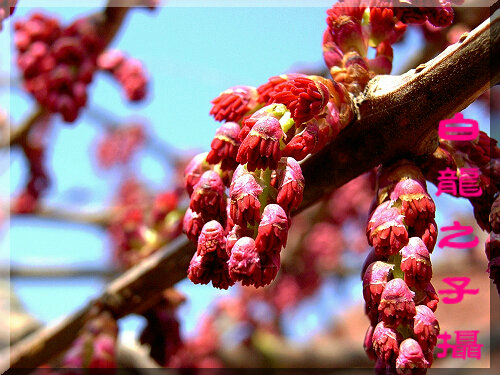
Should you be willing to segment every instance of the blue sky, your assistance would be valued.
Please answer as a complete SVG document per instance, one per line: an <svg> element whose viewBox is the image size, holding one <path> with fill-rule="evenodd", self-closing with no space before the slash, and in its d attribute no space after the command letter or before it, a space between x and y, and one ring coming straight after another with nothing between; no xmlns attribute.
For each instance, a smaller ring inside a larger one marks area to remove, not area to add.
<svg viewBox="0 0 500 375"><path fill-rule="evenodd" d="M323 7L178 7L179 2L171 1L169 6L152 13L142 10L132 10L112 47L120 48L130 55L143 61L151 77L151 90L146 102L135 105L126 104L117 85L104 75L98 74L91 85L89 111L95 108L109 112L111 118L117 121L138 117L148 119L150 132L172 150L179 152L186 150L207 150L217 125L208 114L211 100L228 87L238 85L261 85L271 76L286 72L297 66L322 67L321 40L325 24L325 12L331 2L323 2ZM96 170L93 156L94 142L100 131L99 126L92 125L92 117L84 111L80 120L70 127L57 121L53 130L53 141L48 157L53 184L47 196L47 203L58 205L97 208L106 206L121 176L115 172L101 172ZM99 229L82 226L55 224L33 219L16 219L11 222L10 247L5 235L0 242L4 249L10 249L11 264L36 265L109 265L109 256L105 234ZM97 294L104 285L98 280L51 281L15 280L13 286L30 312L45 322L69 313ZM188 331L194 327L195 317L209 307L211 299L206 296L228 293L216 291L210 287L193 286L188 282L182 282L180 288L188 293L190 301L184 309L187 318L183 327ZM142 153L133 167L155 190L169 186L170 171L150 155ZM10 186L11 192L19 191L23 184L24 162L13 152L10 172L4 168L0 171L1 198L6 198L5 186ZM289 317L304 322L293 335L305 338L322 321L319 313L308 309ZM29 113L32 101L13 88L10 98L10 111L15 124ZM410 31L406 43L395 50L395 71L402 65L403 57L415 53L419 42L419 34ZM44 6L47 12L68 21L94 10L87 8L47 8L46 4L56 3L36 1L37 5ZM16 69L9 71L14 57L3 53L0 57L0 72L17 77ZM22 0L13 19L21 18L31 12L30 1ZM339 287L331 283L315 297L319 303L335 304L322 297ZM3 52L10 48L9 34L5 31L0 34L0 47ZM9 108L9 92L4 87L0 91L0 107ZM465 113L478 120L485 130L488 124L485 115L475 111ZM445 210L456 204L456 199L442 198L436 203ZM361 297L360 284L355 282L348 288L351 295ZM140 323L137 319L129 319L125 327L132 330ZM0 154L1 163L9 164L8 155ZM12 25L9 21L4 24L7 30ZM309 4L304 1L295 4Z"/></svg>

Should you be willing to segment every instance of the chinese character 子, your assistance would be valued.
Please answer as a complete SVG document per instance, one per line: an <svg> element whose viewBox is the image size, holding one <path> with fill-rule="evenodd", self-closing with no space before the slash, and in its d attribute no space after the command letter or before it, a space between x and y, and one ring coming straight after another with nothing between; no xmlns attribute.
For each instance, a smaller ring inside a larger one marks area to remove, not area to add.
<svg viewBox="0 0 500 375"><path fill-rule="evenodd" d="M444 238L439 241L438 246L440 248L449 247L454 248L458 248L462 249L475 247L480 242L476 235L472 241L462 242L456 242L452 241L454 238L471 235L473 232L473 226L462 226L458 221L454 221L454 226L442 227L441 230L445 232L454 230L460 232L445 236Z"/></svg>
<svg viewBox="0 0 500 375"><path fill-rule="evenodd" d="M461 302L465 294L470 294L474 295L479 293L479 289L464 289L470 283L470 278L466 277L448 277L443 279L443 281L455 289L451 289L439 290L439 294L456 294L456 297L453 298L445 297L441 300L447 304L455 304Z"/></svg>
<svg viewBox="0 0 500 375"><path fill-rule="evenodd" d="M442 352L437 353L437 358L442 358L446 357L448 353L448 349L452 348L452 357L465 359L466 358L474 358L481 359L481 352L482 344L477 344L477 336L480 331L455 331L456 337L456 344L454 345L448 343L448 340L451 339L451 335L450 335L445 331L444 333L437 336L438 339L442 339L444 343L437 344L436 348L442 349Z"/></svg>
<svg viewBox="0 0 500 375"><path fill-rule="evenodd" d="M479 181L480 175L479 168L460 168L459 187L459 195L465 197L477 197L482 195L482 190L479 185Z"/></svg>
<svg viewBox="0 0 500 375"><path fill-rule="evenodd" d="M479 134L479 126L477 121L470 119L465 119L461 113L457 113L453 118L445 120L440 121L438 133L440 138L447 140L458 141L468 141L473 140L477 138ZM457 126L452 124L468 124L468 126Z"/></svg>

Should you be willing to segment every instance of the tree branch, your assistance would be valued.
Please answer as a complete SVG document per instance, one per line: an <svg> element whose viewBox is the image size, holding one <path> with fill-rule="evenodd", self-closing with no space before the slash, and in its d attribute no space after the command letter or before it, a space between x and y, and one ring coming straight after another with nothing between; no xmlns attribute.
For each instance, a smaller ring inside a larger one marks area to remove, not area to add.
<svg viewBox="0 0 500 375"><path fill-rule="evenodd" d="M500 79L500 31L499 12L495 12L490 22L486 21L473 31L465 40L448 48L419 71L412 70L400 76L378 76L371 81L363 98L358 98L359 108L358 120L343 130L337 139L318 154L311 157L302 164L306 185L301 209L306 208L325 195L381 163L408 156L413 157L432 153L438 144L437 131L438 122L465 108L492 84L498 83ZM114 281L96 301L111 311L119 318L153 304L163 291L186 277L186 271L196 248L184 238L179 238L164 249L155 253ZM46 362L53 356L67 348L76 337L93 305L89 303L64 321L37 333L11 348L10 361L12 367L34 368ZM8 368L8 358L3 358L0 369Z"/></svg>

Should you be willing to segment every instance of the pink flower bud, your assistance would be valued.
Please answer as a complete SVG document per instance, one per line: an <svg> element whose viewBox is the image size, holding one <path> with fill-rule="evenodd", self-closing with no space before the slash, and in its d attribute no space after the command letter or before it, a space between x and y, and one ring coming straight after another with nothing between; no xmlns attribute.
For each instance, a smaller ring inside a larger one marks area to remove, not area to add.
<svg viewBox="0 0 500 375"><path fill-rule="evenodd" d="M297 126L308 121L323 111L329 99L329 93L328 89L323 83L304 77L298 77L286 81L276 86L270 96L270 100L275 103L280 103L285 104L290 111L292 116L295 121Z"/></svg>
<svg viewBox="0 0 500 375"><path fill-rule="evenodd" d="M491 208L491 212L489 216L489 221L493 232L498 233L500 233L500 194L495 200Z"/></svg>
<svg viewBox="0 0 500 375"><path fill-rule="evenodd" d="M211 144L211 150L208 154L206 160L211 164L216 164L222 161L221 165L221 169L226 170L234 170L237 166L236 158L238 151L238 149L241 143L238 137L240 132L240 125L234 122L227 122L217 129L215 136Z"/></svg>
<svg viewBox="0 0 500 375"><path fill-rule="evenodd" d="M239 148L236 159L239 163L243 164L247 163L247 168L250 172L256 169L276 169L281 156L280 141L284 135L283 131L279 122L276 118L268 116L260 119L257 121L250 132L243 141Z"/></svg>
<svg viewBox="0 0 500 375"><path fill-rule="evenodd" d="M376 325L374 330L372 338L373 344L373 348L378 357L385 361L387 363L393 363L397 357L399 353L399 344L403 339L402 335L398 332L396 328L389 327L382 321Z"/></svg>
<svg viewBox="0 0 500 375"><path fill-rule="evenodd" d="M277 171L277 178L278 188L277 203L288 213L299 207L299 206L302 201L305 182L300 166L296 160L290 157L288 157L280 162L279 168Z"/></svg>
<svg viewBox="0 0 500 375"><path fill-rule="evenodd" d="M255 242L257 251L260 253L265 252L280 252L282 247L286 246L289 225L288 224L288 219L286 214L282 207L277 204L269 204L264 209L258 229L258 234Z"/></svg>
<svg viewBox="0 0 500 375"><path fill-rule="evenodd" d="M222 258L217 257L212 267L212 272L211 276L212 282L213 287L220 289L227 289L231 286L235 284L235 280L230 276L229 269L228 265L226 261L228 257Z"/></svg>
<svg viewBox="0 0 500 375"><path fill-rule="evenodd" d="M246 227L247 223L254 224L260 220L260 203L257 197L263 192L262 188L251 174L247 173L232 181L229 194L231 199L230 215L235 224L237 224Z"/></svg>
<svg viewBox="0 0 500 375"><path fill-rule="evenodd" d="M97 63L98 67L103 70L110 71L114 70L125 60L125 56L123 52L115 49L116 50L108 50L102 53L98 56Z"/></svg>
<svg viewBox="0 0 500 375"><path fill-rule="evenodd" d="M401 269L405 274L404 279L408 286L412 287L414 286L425 285L430 282L432 275L432 267L428 250L422 240L418 237L413 237L409 239L408 244L400 250L400 255L402 256L401 265Z"/></svg>
<svg viewBox="0 0 500 375"><path fill-rule="evenodd" d="M269 252L259 253L260 258L261 278L257 280L254 285L256 288L261 287L268 285L275 279L280 268L280 252L275 252L267 253Z"/></svg>
<svg viewBox="0 0 500 375"><path fill-rule="evenodd" d="M230 257L232 249L234 245L240 238L245 237L251 237L253 234L253 230L249 229L246 229L238 225L234 225L231 229L226 238L226 248L227 256Z"/></svg>
<svg viewBox="0 0 500 375"><path fill-rule="evenodd" d="M422 349L418 343L418 342L413 339L409 338L403 341L400 345L398 358L396 360L396 365L398 374L406 374L410 375L415 373L414 368L429 368L429 363L425 358Z"/></svg>
<svg viewBox="0 0 500 375"><path fill-rule="evenodd" d="M372 342L374 328L371 324L366 331L364 340L363 345L365 352L370 360L375 361L376 361L377 357L377 356L374 349L373 348L373 340Z"/></svg>
<svg viewBox="0 0 500 375"><path fill-rule="evenodd" d="M453 9L449 6L438 6L440 7L428 8L423 8L428 19L429 23L437 27L446 27L450 26L453 22L454 17L454 13ZM446 4L450 5L449 2Z"/></svg>
<svg viewBox="0 0 500 375"><path fill-rule="evenodd" d="M190 197L193 191L194 186L198 183L201 176L204 172L210 170L210 166L206 159L208 153L200 153L194 157L188 164L185 169L184 173L185 183L185 187Z"/></svg>
<svg viewBox="0 0 500 375"><path fill-rule="evenodd" d="M232 248L231 255L227 263L229 269L229 273L232 278L237 281L241 281L243 286L259 283L261 278L260 260L259 255L255 247L255 243L253 239L249 237L243 237L236 242Z"/></svg>
<svg viewBox="0 0 500 375"><path fill-rule="evenodd" d="M439 302L439 297L432 284L430 282L422 289L417 289L416 294L414 300L416 305L425 305L429 308L434 312L436 311L438 302Z"/></svg>
<svg viewBox="0 0 500 375"><path fill-rule="evenodd" d="M434 218L435 212L435 205L432 199L426 192L425 188L420 181L409 178L400 181L395 185L390 195L391 200L399 200L401 203L401 212L405 217L405 223L410 227L414 226L419 227L426 226L426 224Z"/></svg>
<svg viewBox="0 0 500 375"><path fill-rule="evenodd" d="M381 301L378 308L381 318L386 324L396 326L403 322L412 320L416 312L415 308L415 304L413 300L415 293L410 290L407 285L402 279L397 278L389 281L386 285L381 297Z"/></svg>
<svg viewBox="0 0 500 375"><path fill-rule="evenodd" d="M368 266L364 274L363 281L363 296L367 306L371 309L377 309L380 302L382 294L388 281L391 279L392 275L391 273L395 265L379 261L375 261Z"/></svg>
<svg viewBox="0 0 500 375"><path fill-rule="evenodd" d="M438 232L437 225L433 218L425 227L420 228L418 227L414 228L414 235L421 238L430 254L433 250L437 241Z"/></svg>
<svg viewBox="0 0 500 375"><path fill-rule="evenodd" d="M195 284L207 284L211 281L212 265L214 262L216 257L216 253L206 253L202 256L195 253L191 259L187 274L188 278Z"/></svg>
<svg viewBox="0 0 500 375"><path fill-rule="evenodd" d="M433 350L437 342L437 335L439 334L440 330L439 324L432 310L424 305L416 305L416 314L414 317L413 329L416 339L424 352L431 351Z"/></svg>
<svg viewBox="0 0 500 375"><path fill-rule="evenodd" d="M335 66L341 66L342 64L343 53L337 45L333 41L332 35L328 29L323 33L323 57L326 65L329 69Z"/></svg>
<svg viewBox="0 0 500 375"><path fill-rule="evenodd" d="M218 257L223 259L227 259L226 246L226 239L224 234L224 230L220 223L214 220L212 220L204 225L198 239L197 254L203 256L208 253L215 253Z"/></svg>
<svg viewBox="0 0 500 375"><path fill-rule="evenodd" d="M220 176L215 172L210 170L203 173L198 183L194 186L193 193L191 196L190 207L192 210L200 213L208 219L215 219L225 215L225 202L224 193L225 187Z"/></svg>
<svg viewBox="0 0 500 375"><path fill-rule="evenodd" d="M368 242L373 245L377 256L381 256L388 257L392 255L397 254L402 247L408 243L408 233L404 221L404 217L396 207L391 207L392 203L391 201L386 201L377 207L372 214L367 227L367 234Z"/></svg>
<svg viewBox="0 0 500 375"><path fill-rule="evenodd" d="M214 116L216 121L237 122L241 120L246 113L253 110L257 107L259 95L255 87L245 86L237 86L230 88L223 92L216 98L212 102L213 106L210 111L210 115Z"/></svg>
<svg viewBox="0 0 500 375"><path fill-rule="evenodd" d="M186 234L190 241L197 243L198 236L200 235L203 225L204 227L205 222L201 214L193 211L189 207L184 215L183 224L183 232Z"/></svg>

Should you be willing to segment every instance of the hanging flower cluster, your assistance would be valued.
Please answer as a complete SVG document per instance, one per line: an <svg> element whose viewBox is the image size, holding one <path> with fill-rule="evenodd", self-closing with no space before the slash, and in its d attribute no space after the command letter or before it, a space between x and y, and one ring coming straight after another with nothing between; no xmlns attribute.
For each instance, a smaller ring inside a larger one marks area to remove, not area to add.
<svg viewBox="0 0 500 375"><path fill-rule="evenodd" d="M53 113L60 113L65 122L74 122L78 116L80 109L86 106L87 99L87 86L91 83L94 73L98 69L97 60L105 45L105 41L93 18L80 18L64 28L58 20L41 13L33 13L29 19L17 21L15 25L15 45L18 53L17 64L23 75L25 89L37 100L39 104ZM117 66L112 68L112 73L124 88L128 98L133 101L140 100L145 96L147 80L142 65L135 60L123 58Z"/></svg>
<svg viewBox="0 0 500 375"><path fill-rule="evenodd" d="M377 193L367 228L368 243L374 247L365 263L363 274L363 293L366 313L371 321L365 339L365 350L370 358L377 361L377 369L397 369L398 373L404 374L410 368L429 368L433 360L433 351L439 332L439 325L434 314L439 299L435 290L431 283L432 271L430 256L436 243L437 235L437 227L434 220L435 212L434 202L427 192L425 179L418 167L409 161L402 160L391 166L382 167L377 177Z"/></svg>
<svg viewBox="0 0 500 375"><path fill-rule="evenodd" d="M401 39L406 30L407 24L414 23L422 23L428 20L433 25L437 27L449 26L453 20L453 12L449 2L437 0L430 0L425 3L425 7L411 6L408 1L402 2L395 0L340 0L328 12L327 22L328 26L323 36L323 54L325 62L334 80L345 85L350 92L359 93L364 89L369 80L378 74L389 74L392 68L393 52L392 45ZM375 48L375 58L368 58L368 51L369 47Z"/></svg>
<svg viewBox="0 0 500 375"><path fill-rule="evenodd" d="M145 98L147 91L148 79L144 68L141 62L136 59L127 57L124 53L118 50L110 50L102 53L97 60L98 68L111 74L112 76L122 87L128 100L133 102L141 100Z"/></svg>
<svg viewBox="0 0 500 375"><path fill-rule="evenodd" d="M145 132L144 125L140 123L130 123L107 131L103 138L101 138L97 146L97 160L100 167L104 169L108 169L119 164L123 165L127 164L136 152L143 146L145 139Z"/></svg>
<svg viewBox="0 0 500 375"><path fill-rule="evenodd" d="M280 251L286 244L288 231L291 223L291 212L298 208L302 200L304 181L298 161L318 151L334 138L352 119L353 113L349 96L342 86L321 77L298 74L288 74L270 78L267 83L259 87L238 86L226 90L213 100L213 106L210 112L216 120L223 122L212 141L210 152L196 156L187 167L185 173L185 184L191 199L189 208L184 219L184 230L188 237L197 244L197 251L192 260L188 272L188 277L195 283L205 284L211 281L214 286L225 289L239 281L244 285L265 286L275 278L280 266Z"/></svg>

